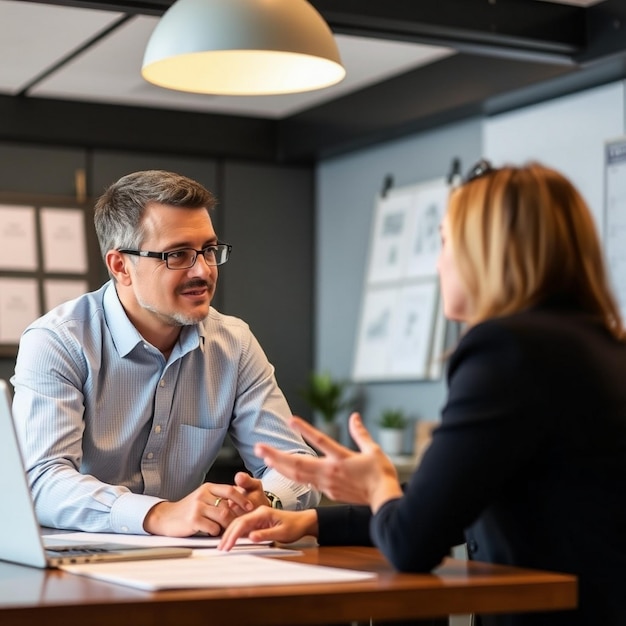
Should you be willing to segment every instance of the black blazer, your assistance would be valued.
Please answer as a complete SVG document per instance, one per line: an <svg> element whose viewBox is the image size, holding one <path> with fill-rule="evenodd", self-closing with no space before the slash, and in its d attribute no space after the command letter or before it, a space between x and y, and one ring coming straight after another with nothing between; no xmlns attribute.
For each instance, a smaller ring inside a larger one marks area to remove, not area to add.
<svg viewBox="0 0 626 626"><path fill-rule="evenodd" d="M540 307L508 317L493 319L471 328L462 338L448 365L449 396L431 444L405 490L405 497L388 502L372 517L366 507L328 507L318 509L321 544L375 543L395 567L404 571L430 571L465 534L470 559L571 573L579 576L579 607L578 611L485 618L483 624L626 626L626 344L616 341L602 326L573 307L564 304Z"/></svg>

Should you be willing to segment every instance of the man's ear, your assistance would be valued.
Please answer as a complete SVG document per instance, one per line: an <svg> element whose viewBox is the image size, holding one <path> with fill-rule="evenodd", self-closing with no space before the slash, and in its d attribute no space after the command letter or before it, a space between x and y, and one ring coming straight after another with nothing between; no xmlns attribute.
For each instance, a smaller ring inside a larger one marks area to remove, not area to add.
<svg viewBox="0 0 626 626"><path fill-rule="evenodd" d="M105 259L106 265L110 275L121 285L130 285L132 281L129 271L129 265L131 262L126 255L116 250L111 250L106 253Z"/></svg>

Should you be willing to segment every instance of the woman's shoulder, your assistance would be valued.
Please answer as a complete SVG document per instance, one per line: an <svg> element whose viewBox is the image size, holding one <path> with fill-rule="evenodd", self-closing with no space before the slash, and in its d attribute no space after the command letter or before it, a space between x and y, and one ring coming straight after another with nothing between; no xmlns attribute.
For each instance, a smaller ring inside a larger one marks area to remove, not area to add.
<svg viewBox="0 0 626 626"><path fill-rule="evenodd" d="M510 315L491 318L475 325L466 332L459 343L453 356L461 357L473 354L480 358L496 358L500 356L508 361L539 362L546 364L557 362L561 364L569 359L579 360L581 353L603 353L608 350L623 353L626 359L626 344L615 339L606 329L600 320L578 309L547 306L539 306Z"/></svg>
<svg viewBox="0 0 626 626"><path fill-rule="evenodd" d="M451 404L460 399L472 398L472 402L478 402L477 398L487 398L499 407L505 406L513 399L520 405L534 397L543 398L554 377L553 372L564 373L580 355L578 340L573 341L570 333L562 333L563 320L560 315L541 310L528 310L516 314L491 318L468 328L450 359L447 374Z"/></svg>
<svg viewBox="0 0 626 626"><path fill-rule="evenodd" d="M479 323L468 330L466 337L487 336L494 334L514 336L520 335L527 338L548 334L552 337L556 334L602 333L608 336L601 321L579 309L549 306L537 306L509 315L490 318Z"/></svg>
<svg viewBox="0 0 626 626"><path fill-rule="evenodd" d="M499 342L514 341L521 336L528 337L535 334L542 334L558 323L552 316L546 314L542 311L529 310L505 316L499 316L486 319L468 328L461 338L459 348L479 342L487 342L491 340Z"/></svg>

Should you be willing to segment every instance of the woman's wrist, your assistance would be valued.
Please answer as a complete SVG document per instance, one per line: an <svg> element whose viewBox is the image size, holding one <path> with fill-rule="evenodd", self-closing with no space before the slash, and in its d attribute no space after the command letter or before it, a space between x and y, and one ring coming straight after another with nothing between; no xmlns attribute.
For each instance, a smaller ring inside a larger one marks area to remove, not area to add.
<svg viewBox="0 0 626 626"><path fill-rule="evenodd" d="M402 489L396 477L391 476L387 476L376 483L372 491L369 501L370 508L374 514L389 500L401 498L403 494Z"/></svg>
<svg viewBox="0 0 626 626"><path fill-rule="evenodd" d="M304 525L302 535L310 535L317 538L319 535L319 522L317 512L315 509L307 509L300 511Z"/></svg>

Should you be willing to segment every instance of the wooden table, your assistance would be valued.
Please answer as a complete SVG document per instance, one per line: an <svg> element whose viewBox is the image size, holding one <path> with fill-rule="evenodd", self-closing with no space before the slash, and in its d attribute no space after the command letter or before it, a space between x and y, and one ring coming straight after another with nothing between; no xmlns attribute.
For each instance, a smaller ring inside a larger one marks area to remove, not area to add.
<svg viewBox="0 0 626 626"><path fill-rule="evenodd" d="M376 549L370 548L329 547L325 548L304 548L304 556L288 557L304 562L378 572L377 580L351 583L150 592L142 591L53 570L45 571L0 561L0 625L5 626L21 626L32 623L48 626L67 626L74 623L89 626L274 626L300 624L331 624L373 620L378 621L473 613L522 612L537 610L574 608L577 601L577 582L573 576L448 559L432 574L420 575L395 573Z"/></svg>

